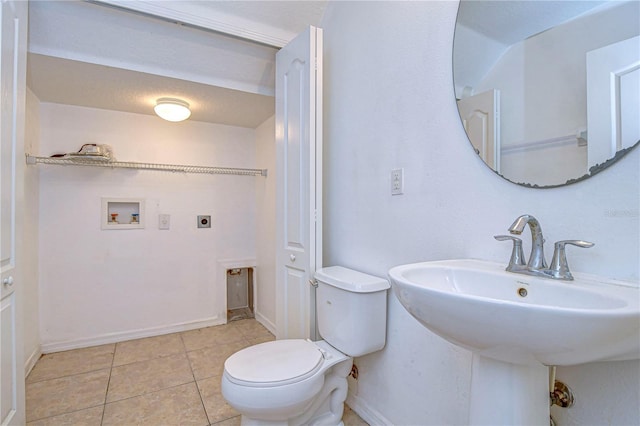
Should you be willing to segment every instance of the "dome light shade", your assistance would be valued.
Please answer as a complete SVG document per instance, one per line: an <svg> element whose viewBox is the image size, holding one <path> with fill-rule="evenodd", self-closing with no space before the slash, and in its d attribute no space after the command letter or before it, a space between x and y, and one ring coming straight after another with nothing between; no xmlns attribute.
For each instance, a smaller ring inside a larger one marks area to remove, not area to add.
<svg viewBox="0 0 640 426"><path fill-rule="evenodd" d="M167 121L176 122L186 120L191 114L188 103L179 99L171 98L160 98L156 101L156 105L154 108L155 113L160 117Z"/></svg>

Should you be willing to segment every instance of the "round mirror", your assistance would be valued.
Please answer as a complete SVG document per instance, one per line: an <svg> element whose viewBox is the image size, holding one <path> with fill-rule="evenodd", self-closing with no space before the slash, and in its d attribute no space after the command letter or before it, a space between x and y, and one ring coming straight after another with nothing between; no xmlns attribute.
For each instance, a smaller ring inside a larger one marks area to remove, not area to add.
<svg viewBox="0 0 640 426"><path fill-rule="evenodd" d="M621 1L503 1L461 0L455 30L453 57L453 70L456 98L462 122L473 148L489 167L508 180L525 186L552 187L573 183L589 177L614 163L640 142L640 4L637 0Z"/></svg>

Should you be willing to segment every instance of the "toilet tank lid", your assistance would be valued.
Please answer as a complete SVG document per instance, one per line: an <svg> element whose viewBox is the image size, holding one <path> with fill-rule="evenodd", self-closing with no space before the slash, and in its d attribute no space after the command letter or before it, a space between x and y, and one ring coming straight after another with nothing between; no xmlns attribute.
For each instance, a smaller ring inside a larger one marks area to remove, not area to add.
<svg viewBox="0 0 640 426"><path fill-rule="evenodd" d="M356 271L340 266L332 266L317 270L314 276L317 281L351 292L366 293L381 291L390 288L388 280Z"/></svg>

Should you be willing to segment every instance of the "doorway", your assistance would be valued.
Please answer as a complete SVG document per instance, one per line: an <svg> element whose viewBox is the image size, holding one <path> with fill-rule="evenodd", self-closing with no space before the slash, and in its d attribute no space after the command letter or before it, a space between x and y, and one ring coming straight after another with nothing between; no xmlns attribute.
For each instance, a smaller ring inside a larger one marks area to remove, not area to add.
<svg viewBox="0 0 640 426"><path fill-rule="evenodd" d="M254 270L249 266L244 268L237 268L227 269L226 274L227 298L227 322L251 318L254 318Z"/></svg>

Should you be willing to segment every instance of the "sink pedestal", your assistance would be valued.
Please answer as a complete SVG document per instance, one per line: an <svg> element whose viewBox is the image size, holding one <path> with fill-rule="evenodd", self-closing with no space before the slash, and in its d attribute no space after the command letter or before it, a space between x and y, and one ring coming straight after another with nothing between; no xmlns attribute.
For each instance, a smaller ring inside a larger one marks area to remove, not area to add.
<svg viewBox="0 0 640 426"><path fill-rule="evenodd" d="M474 425L501 426L523 425L532 426L549 426L550 413L549 392L549 377L548 367L541 365L519 365L495 360L473 353L473 359L471 384L469 424Z"/></svg>

